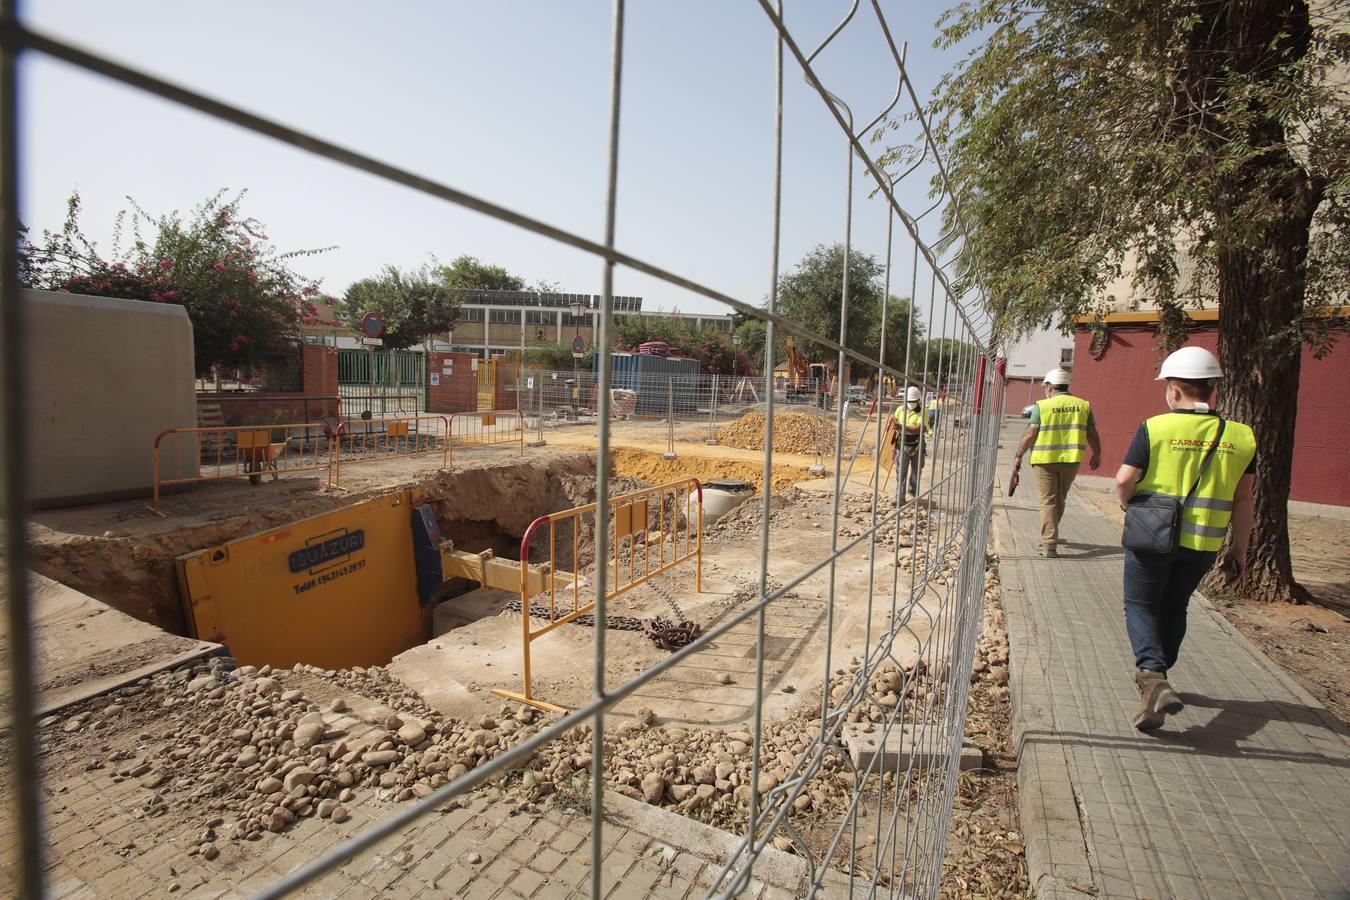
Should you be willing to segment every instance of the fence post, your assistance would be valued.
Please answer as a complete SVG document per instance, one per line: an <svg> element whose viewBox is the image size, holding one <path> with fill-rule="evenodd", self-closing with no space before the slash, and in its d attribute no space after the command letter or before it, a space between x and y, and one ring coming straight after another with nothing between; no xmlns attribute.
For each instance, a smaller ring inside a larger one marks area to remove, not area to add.
<svg viewBox="0 0 1350 900"><path fill-rule="evenodd" d="M537 423L537 436L536 440L529 442L527 446L534 447L546 446L546 442L543 435L542 404L542 384L535 384L536 377L542 383L542 375L530 377L527 382L535 400ZM521 430L523 435L524 429L523 408L528 408L528 401L522 408ZM520 380L524 375L518 374L517 391L519 397Z"/></svg>
<svg viewBox="0 0 1350 900"><path fill-rule="evenodd" d="M719 444L715 436L715 420L717 400L718 377L715 373L712 377L711 394L709 406L710 411L709 415L708 434L704 441L705 445L713 446Z"/></svg>
<svg viewBox="0 0 1350 900"><path fill-rule="evenodd" d="M662 457L667 460L672 460L676 458L674 446L674 429L673 376L668 376L668 412L667 416L668 436L668 447L667 452Z"/></svg>
<svg viewBox="0 0 1350 900"><path fill-rule="evenodd" d="M823 457L823 440L825 420L821 406L821 390L819 380L815 378L814 383L813 414L817 419L817 435L815 457L815 462L808 470L811 475L819 477L824 474Z"/></svg>

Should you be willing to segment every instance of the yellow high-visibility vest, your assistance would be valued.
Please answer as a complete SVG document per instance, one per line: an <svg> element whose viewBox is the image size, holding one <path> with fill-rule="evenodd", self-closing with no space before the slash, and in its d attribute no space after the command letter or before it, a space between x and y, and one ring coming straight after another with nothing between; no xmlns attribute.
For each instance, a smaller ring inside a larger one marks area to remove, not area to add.
<svg viewBox="0 0 1350 900"><path fill-rule="evenodd" d="M1066 463L1076 463L1082 461L1086 439L1086 431L1090 415L1090 404L1083 399L1064 392L1036 402L1039 412L1039 428L1031 452L1031 464Z"/></svg>
<svg viewBox="0 0 1350 900"><path fill-rule="evenodd" d="M931 428L927 426L926 416L922 410L910 410L905 404L896 409L893 416L896 427L900 432L902 440L905 444L913 445L918 443L926 436L931 436Z"/></svg>
<svg viewBox="0 0 1350 900"><path fill-rule="evenodd" d="M1220 549L1231 519L1234 495L1241 478L1257 451L1252 429L1245 424L1228 421L1222 439L1182 515L1179 539L1180 546L1196 550L1215 551ZM1204 459L1218 432L1219 424L1217 415L1172 412L1149 418L1146 423L1149 440L1149 467L1135 488L1138 493L1162 494L1182 498L1190 491Z"/></svg>

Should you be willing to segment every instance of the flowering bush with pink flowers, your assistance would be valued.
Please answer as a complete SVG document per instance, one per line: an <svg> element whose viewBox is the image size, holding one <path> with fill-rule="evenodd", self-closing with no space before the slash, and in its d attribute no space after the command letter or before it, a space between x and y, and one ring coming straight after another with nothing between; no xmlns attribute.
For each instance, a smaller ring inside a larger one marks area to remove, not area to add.
<svg viewBox="0 0 1350 900"><path fill-rule="evenodd" d="M205 376L217 369L251 368L267 355L295 346L301 325L319 324L319 284L290 270L290 261L324 251L320 250L281 252L272 247L260 223L241 214L242 192L229 199L220 191L184 217L177 212L153 218L133 202L130 246L106 258L79 229L80 196L71 194L65 224L59 232L44 231L41 245L27 246L30 286L69 293L178 304L186 307L193 326L197 374ZM116 226L117 245L121 243L129 214L121 213Z"/></svg>

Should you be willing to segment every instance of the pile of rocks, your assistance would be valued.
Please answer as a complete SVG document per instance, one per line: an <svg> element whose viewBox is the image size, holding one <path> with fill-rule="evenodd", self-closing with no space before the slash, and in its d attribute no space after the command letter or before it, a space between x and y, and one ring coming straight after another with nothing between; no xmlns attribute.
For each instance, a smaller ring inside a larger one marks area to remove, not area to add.
<svg viewBox="0 0 1350 900"><path fill-rule="evenodd" d="M651 804L664 806L716 827L743 827L750 797L753 736L750 732L658 726L649 711L640 711L635 721L605 736L608 789ZM520 780L537 796L555 790L583 798L588 795L592 745L589 727L584 725L542 749ZM819 730L819 726L800 716L764 724L761 735L759 778L754 788L762 798L786 779ZM851 792L843 761L835 754L825 754L822 767L793 804L794 815L837 813Z"/></svg>
<svg viewBox="0 0 1350 900"><path fill-rule="evenodd" d="M257 840L266 832L281 832L306 816L344 822L357 791L378 790L381 800L400 801L423 797L535 732L535 710L522 706L500 721L488 717L469 723L438 716L376 668L334 672L301 665L290 671L233 666L228 659L220 659L163 673L119 693L157 704L159 727L138 734L133 747L90 762L88 769L111 767L114 782L134 779L151 793L135 814L154 818L185 807L210 811L199 853L214 859L217 833L234 840ZM116 702L59 721L45 720L64 735L101 729L123 706ZM339 695L322 704L310 700L310 692L291 685L299 673L361 690L360 694L330 691ZM401 711L371 699L371 695L400 703Z"/></svg>
<svg viewBox="0 0 1350 900"><path fill-rule="evenodd" d="M995 699L1006 700L1008 696L1009 670L1009 642L1006 627L1006 620L1001 600L1001 588L995 559L986 569L985 584L985 605L981 634L977 642L971 676L972 683L982 679L989 681L994 685Z"/></svg>
<svg viewBox="0 0 1350 900"><path fill-rule="evenodd" d="M87 764L88 769L109 768L114 782L134 781L146 793L136 817L199 817L202 831L190 853L215 860L220 842L256 841L308 817L342 823L361 793L375 791L377 799L393 803L422 798L536 733L551 719L526 706L502 706L498 715L464 721L439 715L378 667L335 671L300 665L291 670L234 666L231 660L219 658L165 672L86 704L73 714L44 719L48 741L109 749L105 729L131 724L122 711L126 705L145 729ZM749 732L662 726L644 709L636 719L605 735L606 781L610 789L720 827L741 827L750 798L753 737ZM489 787L513 811L530 811L543 802L589 795L591 728L584 724L540 748L494 779ZM819 725L799 716L766 723L761 734L761 770L755 789L762 797L783 781L817 734ZM842 759L827 753L822 766L793 805L793 816L830 816L844 808L851 788Z"/></svg>
<svg viewBox="0 0 1350 900"><path fill-rule="evenodd" d="M848 713L847 720L850 724L859 724L861 732L870 733L876 725L896 717L894 712L902 703L924 705L940 700L941 685L945 672L942 666L931 668L923 658L916 658L901 662L887 658L867 673L864 690L867 696ZM861 659L855 656L848 666L836 670L831 679L831 706L842 704L858 688L860 681L858 673L862 665ZM818 709L813 715L819 719Z"/></svg>

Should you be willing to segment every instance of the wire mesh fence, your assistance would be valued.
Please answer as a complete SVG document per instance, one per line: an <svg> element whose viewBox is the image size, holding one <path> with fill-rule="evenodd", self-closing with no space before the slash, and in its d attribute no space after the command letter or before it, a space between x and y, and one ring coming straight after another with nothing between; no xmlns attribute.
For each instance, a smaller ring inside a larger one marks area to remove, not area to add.
<svg viewBox="0 0 1350 900"><path fill-rule="evenodd" d="M589 736L585 806L590 817L588 893L606 897L617 876L606 868L607 794L627 789L613 769L607 719L615 707L667 672L692 663L744 625L751 635L746 651L753 664L750 710L739 739L724 744L738 781L725 806L739 842L698 888L712 896L740 895L774 847L806 862L802 894L842 885L868 896L934 896L938 891L956 784L972 659L982 604L1001 378L991 360L992 338L975 277L956 285L947 272L965 272L960 218L902 57L876 0L861 16L859 0L830 34L809 53L784 22L781 3L759 0L775 52L772 259L765 305L739 299L618 249L615 213L624 58L624 0L614 1L604 239L595 241L214 99L25 27L8 0L0 8L0 194L4 199L3 340L5 464L12 778L18 846L15 893L30 897L44 893L29 597L24 564L24 406L14 351L22 341L17 305L15 59L26 52L52 57L365 173L485 215L593 255L603 269L596 373L520 372L514 402L539 428L591 419L598 445L595 507L608 508L612 445L625 423L664 419L715 430L750 409L764 413L763 490L753 502L759 504L757 564L744 574L747 591L712 628L664 660L618 681L607 670L607 566L585 572L594 603L592 699L272 883L259 896L281 897L311 885L387 839L407 833L454 799L520 766L554 742ZM936 346L933 359L885 359L887 308L882 310L880 356L849 344L850 287L844 275L839 334L818 334L781 314L778 305L783 89L787 69L799 70L837 125L846 211L841 230L845 257L853 247L854 201L868 193L885 211L885 298L905 285ZM928 436L915 497L890 472L893 450L885 441L894 400L850 392L842 379L826 384L731 376L635 380L610 368L616 266L655 278L766 323L766 347L786 332L836 353L832 371L871 370L894 380L897 395L911 386L947 399ZM775 554L773 483L775 411L811 406L832 431L827 520L813 551L788 561ZM806 694L805 726L786 740L769 700L770 617L801 590L817 592L821 623L813 639L820 664ZM813 63L847 29L868 29L882 37L893 59L894 98L865 123L822 82ZM919 153L904 171L883 172L869 151L866 137L883 120L907 126ZM875 464L854 471L844 439L856 422L855 404L868 405ZM896 185L909 179L937 185L934 205L914 216L896 200ZM846 792L824 815L808 815L826 779ZM596 530L592 559L609 559L611 535Z"/></svg>

